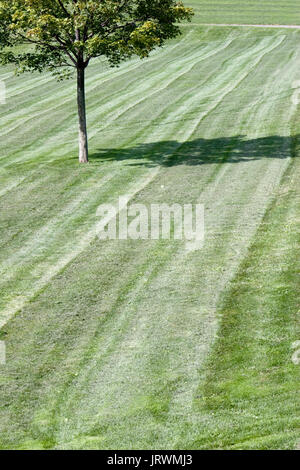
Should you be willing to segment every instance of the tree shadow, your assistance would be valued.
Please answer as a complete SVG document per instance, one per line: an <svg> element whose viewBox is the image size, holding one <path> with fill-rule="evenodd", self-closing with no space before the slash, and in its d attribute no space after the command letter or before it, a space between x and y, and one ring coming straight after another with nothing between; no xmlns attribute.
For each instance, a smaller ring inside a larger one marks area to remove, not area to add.
<svg viewBox="0 0 300 470"><path fill-rule="evenodd" d="M224 162L231 163L247 162L260 159L269 158L285 159L296 155L295 147L298 143L300 136L289 137L281 136L271 136L254 139L248 139L244 136L240 135L239 136L209 139L200 138L182 143L175 141L165 141L149 143L142 143L130 148L106 148L100 149L90 155L91 161L103 162L122 161L127 161L129 165L138 166L142 165L147 167L160 166L170 167L178 165L190 165L215 164Z"/></svg>

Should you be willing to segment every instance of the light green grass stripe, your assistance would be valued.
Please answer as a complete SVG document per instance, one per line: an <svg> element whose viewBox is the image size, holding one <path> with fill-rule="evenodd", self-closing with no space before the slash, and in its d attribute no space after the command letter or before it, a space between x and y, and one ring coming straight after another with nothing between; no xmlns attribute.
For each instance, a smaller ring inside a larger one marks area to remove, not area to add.
<svg viewBox="0 0 300 470"><path fill-rule="evenodd" d="M114 118L113 112L97 110L102 95L96 86L91 108L92 148L100 150L88 169L74 169L72 131L62 107L53 107L58 126L64 124L61 137L67 139L63 149L55 138L56 126L41 129L39 136L44 139L39 151L38 140L25 151L13 156L15 141L6 144L13 157L1 173L8 186L23 168L26 177L15 189L4 194L0 201L5 223L1 240L3 253L9 255L16 275L4 289L13 293L16 308L24 308L3 327L8 353L8 367L1 372L1 442L3 447L32 448L163 448L265 446L285 446L294 435L295 418L279 422L289 430L285 436L278 429L268 435L267 421L272 426L276 418L267 413L258 421L251 406L232 414L227 408L217 413L205 407L207 358L218 327L216 308L230 282L236 277L253 241L262 239L257 230L277 192L278 185L294 154L293 141L290 136L296 109L290 101L290 85L297 77L297 34L287 32L285 40L279 32L243 32L238 38L231 30L222 32L202 29L191 34L182 52L186 73L178 68L175 82L159 72L165 60L156 62L159 78L144 64L129 87L134 87L144 73L152 85L160 81L157 92L141 86L139 96L119 101L122 75L105 84L105 90L113 90L116 109L120 106L128 111L112 120L109 128L102 133L103 121ZM114 201L124 190L131 192L134 202L205 202L207 216L207 239L204 251L187 255L181 245L165 242L102 244L95 239L93 216L98 201ZM234 38L226 48L199 61L194 46L202 34L209 44L206 53ZM290 413L296 388L291 384L280 389L281 400L288 399L282 414ZM84 223L91 239L81 241ZM22 288L31 302L23 306ZM278 90L276 105L269 87ZM37 261L34 240L43 256ZM168 68L174 67L174 48ZM17 165L11 163L14 158L25 159ZM25 267L18 274L17 261ZM232 421L237 434L230 431ZM194 49L189 54L189 40ZM261 396L260 407L266 403Z"/></svg>

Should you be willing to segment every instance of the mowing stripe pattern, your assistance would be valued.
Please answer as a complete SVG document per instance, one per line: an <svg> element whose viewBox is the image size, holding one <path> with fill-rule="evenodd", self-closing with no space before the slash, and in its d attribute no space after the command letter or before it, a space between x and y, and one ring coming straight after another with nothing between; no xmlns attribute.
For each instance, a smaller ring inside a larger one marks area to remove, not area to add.
<svg viewBox="0 0 300 470"><path fill-rule="evenodd" d="M91 164L81 168L76 163L77 131L74 82L56 83L49 74L15 77L8 68L1 71L7 85L7 105L0 109L1 144L0 167L1 236L0 241L0 338L7 342L7 365L0 369L0 445L5 448L177 448L240 447L239 435L229 430L225 438L220 424L223 418L239 427L239 403L234 411L219 412L218 402L224 403L224 389L213 390L213 381L224 373L223 369L211 361L225 345L218 343L219 334L228 327L223 322L223 303L263 235L259 232L296 161L297 106L292 99L294 82L300 78L298 69L300 32L291 30L253 31L246 29L189 26L179 41L153 53L147 61L132 60L117 69L109 69L104 62L96 61L91 65L87 80L87 100L90 135ZM171 241L99 241L96 236L99 220L95 212L101 203L114 203L125 193L137 203L203 203L205 207L206 237L204 248L197 252L186 252L184 243ZM244 440L254 447L277 446L292 447L296 438L296 419L282 424L289 431L284 434L279 427L272 433L257 425L253 434L245 432ZM294 303L287 328L294 324ZM258 354L256 358L264 371L263 360ZM290 198L281 204L292 204Z"/></svg>

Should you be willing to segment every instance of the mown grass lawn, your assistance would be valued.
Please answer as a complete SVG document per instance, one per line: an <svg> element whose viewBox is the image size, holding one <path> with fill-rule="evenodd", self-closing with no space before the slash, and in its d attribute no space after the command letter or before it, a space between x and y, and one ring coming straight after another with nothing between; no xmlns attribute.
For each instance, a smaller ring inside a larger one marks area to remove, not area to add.
<svg viewBox="0 0 300 470"><path fill-rule="evenodd" d="M195 19L201 23L214 23L269 24L281 24L300 25L300 19L299 2L296 0L187 0L186 4L193 7L196 14Z"/></svg>
<svg viewBox="0 0 300 470"><path fill-rule="evenodd" d="M76 107L73 82L56 83L48 74L14 77L10 69L0 69L7 86L7 104L0 108L1 147L0 186L0 339L7 344L7 364L0 366L0 444L2 448L32 448L85 449L294 448L299 440L299 367L292 362L292 344L299 338L299 219L300 209L299 108L292 99L299 74L300 32L296 30L262 30L187 26L180 40L153 54L148 61L132 60L116 70L109 70L104 63L94 62L87 78L91 163L84 167L77 164ZM97 206L105 202L114 202L126 193L137 203L201 203L205 204L206 238L203 250L189 253L179 241L101 241L95 235Z"/></svg>

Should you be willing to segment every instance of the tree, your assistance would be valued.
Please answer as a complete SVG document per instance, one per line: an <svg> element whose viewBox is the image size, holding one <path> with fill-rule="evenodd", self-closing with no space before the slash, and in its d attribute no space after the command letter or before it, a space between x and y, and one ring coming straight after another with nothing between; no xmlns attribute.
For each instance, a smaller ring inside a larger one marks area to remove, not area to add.
<svg viewBox="0 0 300 470"><path fill-rule="evenodd" d="M10 46L10 29L9 31L10 19L11 19L9 13L5 8L5 5L0 0L0 53L3 48Z"/></svg>
<svg viewBox="0 0 300 470"><path fill-rule="evenodd" d="M20 42L31 45L26 52L17 53L11 48L2 53L2 62L16 63L18 72L52 70L61 80L69 75L72 68L77 72L77 96L79 127L79 161L83 163L88 162L88 147L85 94L85 71L92 58L103 56L107 58L111 66L117 66L122 61L134 55L144 58L154 49L163 45L165 41L180 34L178 23L183 20L190 20L193 13L191 9L185 7L180 1L170 0L9 0L3 0L1 3L6 13L6 21L9 14L9 32L12 43Z"/></svg>

